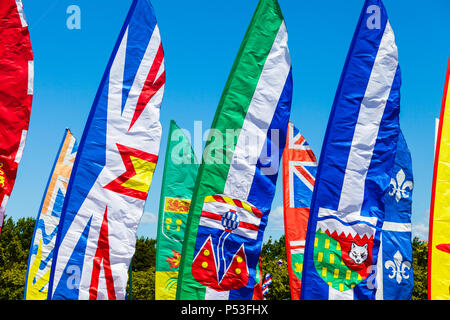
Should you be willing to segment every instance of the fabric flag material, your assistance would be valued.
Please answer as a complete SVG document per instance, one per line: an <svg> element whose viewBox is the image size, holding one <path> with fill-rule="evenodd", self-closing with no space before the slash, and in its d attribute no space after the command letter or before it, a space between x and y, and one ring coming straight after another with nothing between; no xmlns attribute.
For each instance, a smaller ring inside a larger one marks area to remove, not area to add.
<svg viewBox="0 0 450 320"><path fill-rule="evenodd" d="M397 48L394 35L385 9L381 0L366 0L351 46L340 81L331 113L319 161L308 226L303 269L301 298L307 300L350 300L375 299L376 286L374 282L381 233L384 217L384 206L383 197L389 185L396 152L399 129L400 91L401 82Z"/></svg>
<svg viewBox="0 0 450 320"><path fill-rule="evenodd" d="M29 255L25 285L24 300L43 300L47 299L50 274L56 237L60 223L60 219L67 188L71 174L78 146L75 138L68 128L66 130L52 169L47 185L37 218Z"/></svg>
<svg viewBox="0 0 450 320"><path fill-rule="evenodd" d="M34 68L33 55L28 27L21 0L1 0L0 5L0 121L0 232L3 225L6 205L10 197L15 183L18 167L22 157L26 141L30 118L33 94Z"/></svg>
<svg viewBox="0 0 450 320"><path fill-rule="evenodd" d="M177 299L251 300L254 290L256 267L260 254L264 232L273 199L280 160L284 148L292 96L292 84L291 65L287 41L287 32L281 10L276 0L261 0L250 24L226 85L215 116L199 170L188 219L188 231L184 240L177 294Z"/></svg>
<svg viewBox="0 0 450 320"><path fill-rule="evenodd" d="M161 126L159 117L165 82L164 55L159 31L153 9L148 0L135 0L132 4L95 98L79 147L61 216L62 222L56 241L54 262L51 273L49 292L51 299L89 300L106 299L124 299L126 295L127 276L130 262L135 250L137 228L140 221L158 158L161 135Z"/></svg>
<svg viewBox="0 0 450 320"><path fill-rule="evenodd" d="M264 278L263 284L262 287L262 291L264 298L265 301L266 299L266 297L269 292L269 286L272 282L272 275L267 273Z"/></svg>
<svg viewBox="0 0 450 320"><path fill-rule="evenodd" d="M291 295L292 300L299 300L300 296L305 244L311 199L314 188L316 171L317 171L317 161L314 154L306 140L292 122L289 122L286 146L283 155L283 187L284 221L287 259L290 285Z"/></svg>
<svg viewBox="0 0 450 320"><path fill-rule="evenodd" d="M186 225L189 209L198 169L198 164L196 163L195 156L188 138L173 120L171 121L169 135L166 152L158 221L156 253L155 296L156 300L174 300L176 295L178 273L182 252L182 246L186 229Z"/></svg>
<svg viewBox="0 0 450 320"><path fill-rule="evenodd" d="M382 230L381 239L381 243L378 256L377 271L377 285L376 300L411 300L414 286L414 280L412 267L413 263L412 236L411 220L412 208L412 193L414 185L411 155L402 132L400 130L397 146L397 151L388 191L384 196L385 210L385 217Z"/></svg>
<svg viewBox="0 0 450 320"><path fill-rule="evenodd" d="M449 273L450 265L450 209L448 206L448 192L450 189L450 171L448 167L450 160L450 58L449 58L442 105L438 133L435 156L434 171L430 212L429 237L428 278L428 296L429 300L450 300L450 277Z"/></svg>
<svg viewBox="0 0 450 320"><path fill-rule="evenodd" d="M254 291L253 295L252 300L264 300L263 289L262 287L263 283L263 278L262 267L261 258L259 258L259 263L257 264L255 278L255 282Z"/></svg>

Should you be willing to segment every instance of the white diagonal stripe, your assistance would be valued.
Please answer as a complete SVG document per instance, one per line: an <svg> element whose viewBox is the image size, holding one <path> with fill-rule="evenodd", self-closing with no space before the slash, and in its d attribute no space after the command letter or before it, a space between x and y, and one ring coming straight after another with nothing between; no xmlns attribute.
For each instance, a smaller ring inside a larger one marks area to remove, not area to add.
<svg viewBox="0 0 450 320"><path fill-rule="evenodd" d="M258 158L265 143L269 127L278 104L279 99L282 93L291 68L291 64L287 42L287 30L283 20L271 50L266 61L245 118L233 155L224 190L225 194L233 196L242 200L246 200L248 196L254 178L256 167L256 161L252 162ZM238 190L246 196L243 197L236 193L234 188L238 181L244 187ZM249 142L257 142L250 146ZM249 157L249 147L251 152Z"/></svg>
<svg viewBox="0 0 450 320"><path fill-rule="evenodd" d="M380 45L363 101L362 101L346 169L344 179L338 211L344 214L351 213L359 213L363 204L364 196L365 182L367 174L372 158L380 125L398 66L398 51L395 42L395 36L388 21Z"/></svg>
<svg viewBox="0 0 450 320"><path fill-rule="evenodd" d="M17 164L20 163L22 157L26 142L28 131L26 130L22 130L21 139L20 141L18 150L16 154L15 160L14 160Z"/></svg>
<svg viewBox="0 0 450 320"><path fill-rule="evenodd" d="M362 101L358 118L356 125L344 178L338 210L335 214L346 221L347 216L354 217L360 215L364 199L365 182L367 174L372 158L379 130L380 125L391 90L392 86L398 67L398 52L393 31L388 21L382 38L363 101ZM330 287L329 290L329 300L353 300L354 296L353 289L340 292Z"/></svg>

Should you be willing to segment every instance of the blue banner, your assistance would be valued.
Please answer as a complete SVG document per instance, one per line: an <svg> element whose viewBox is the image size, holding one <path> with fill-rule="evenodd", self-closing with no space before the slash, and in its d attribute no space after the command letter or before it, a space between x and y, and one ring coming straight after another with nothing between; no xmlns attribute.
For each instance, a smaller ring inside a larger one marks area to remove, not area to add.
<svg viewBox="0 0 450 320"><path fill-rule="evenodd" d="M306 241L301 298L319 300L345 300L375 299L376 287L375 276L380 237L384 219L384 206L383 197L389 185L396 152L399 130L398 117L400 109L400 92L401 80L398 62L398 53L394 35L384 6L381 0L366 0L359 21L342 74L331 113L321 153L312 200Z"/></svg>
<svg viewBox="0 0 450 320"><path fill-rule="evenodd" d="M377 300L411 300L414 284L413 271L412 266L413 262L412 249L411 217L413 184L414 185L411 156L403 134L400 132L395 163L389 188L384 198L385 206L385 218L383 226L379 259L377 266L377 292L376 296Z"/></svg>
<svg viewBox="0 0 450 320"><path fill-rule="evenodd" d="M159 119L165 84L164 54L159 29L153 8L148 0L134 0L122 28L93 103L78 150L61 215L61 225L56 238L54 262L51 271L49 286L49 297L53 300L112 300L125 298L129 266L135 250L136 232L144 207L158 158L162 128Z"/></svg>

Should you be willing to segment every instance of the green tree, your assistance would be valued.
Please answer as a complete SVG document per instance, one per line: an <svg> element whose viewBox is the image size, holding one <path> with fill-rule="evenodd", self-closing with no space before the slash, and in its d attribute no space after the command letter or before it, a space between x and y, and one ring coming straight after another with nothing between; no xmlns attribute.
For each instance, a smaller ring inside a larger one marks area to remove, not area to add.
<svg viewBox="0 0 450 320"><path fill-rule="evenodd" d="M155 300L155 267L153 266L146 270L138 271L133 271L132 276L132 300Z"/></svg>
<svg viewBox="0 0 450 320"><path fill-rule="evenodd" d="M261 264L263 276L267 273L272 274L272 283L269 287L269 292L266 296L267 300L281 300L290 299L290 291L288 271L286 256L285 236L283 235L279 240L273 241L271 237L263 246L261 252Z"/></svg>
<svg viewBox="0 0 450 320"><path fill-rule="evenodd" d="M412 243L413 249L413 265L414 283L415 281L412 300L427 300L428 290L427 292L428 285L427 281L428 273L428 243L424 241L420 241L418 238L414 238Z"/></svg>
<svg viewBox="0 0 450 320"><path fill-rule="evenodd" d="M34 229L35 219L31 218L20 218L15 224L11 217L5 220L0 238L0 300L23 300L25 278L28 258L28 254Z"/></svg>
<svg viewBox="0 0 450 320"><path fill-rule="evenodd" d="M136 242L136 248L135 253L132 260L132 267L133 271L147 271L150 267L155 266L156 260L156 240L143 237L139 237Z"/></svg>
<svg viewBox="0 0 450 320"><path fill-rule="evenodd" d="M136 246L136 250L132 260L132 300L155 300L155 273L156 251L156 240L143 237L137 238Z"/></svg>

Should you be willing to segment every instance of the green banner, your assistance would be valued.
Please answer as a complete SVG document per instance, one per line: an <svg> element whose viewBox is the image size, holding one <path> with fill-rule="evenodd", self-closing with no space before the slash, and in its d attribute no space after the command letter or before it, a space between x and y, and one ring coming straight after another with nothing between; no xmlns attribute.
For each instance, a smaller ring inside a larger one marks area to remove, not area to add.
<svg viewBox="0 0 450 320"><path fill-rule="evenodd" d="M196 178L198 167L189 139L173 120L171 121L166 153L160 202L157 236L156 259L155 290L155 296L156 300L174 300L176 295L178 273L185 230L192 195Z"/></svg>

